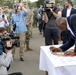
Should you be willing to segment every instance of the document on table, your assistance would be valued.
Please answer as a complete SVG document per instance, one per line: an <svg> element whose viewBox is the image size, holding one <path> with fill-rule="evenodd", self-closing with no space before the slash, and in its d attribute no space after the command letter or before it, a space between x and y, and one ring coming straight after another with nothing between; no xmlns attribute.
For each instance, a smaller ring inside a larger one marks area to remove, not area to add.
<svg viewBox="0 0 76 75"><path fill-rule="evenodd" d="M52 63L54 66L54 67L67 66L76 65L76 56L70 57L72 56L66 56L68 57L55 55L51 53L50 55L50 59Z"/></svg>

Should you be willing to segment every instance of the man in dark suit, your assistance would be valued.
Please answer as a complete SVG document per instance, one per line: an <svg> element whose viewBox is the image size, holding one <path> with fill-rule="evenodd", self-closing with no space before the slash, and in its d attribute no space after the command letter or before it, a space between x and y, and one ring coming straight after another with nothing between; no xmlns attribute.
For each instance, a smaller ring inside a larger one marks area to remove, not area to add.
<svg viewBox="0 0 76 75"><path fill-rule="evenodd" d="M70 38L69 41L64 44L58 48L56 48L50 49L54 52L60 52L60 51L64 52L74 45L75 43L75 46L73 54L75 54L76 56L76 14L74 14L69 17L68 18L60 17L56 19L57 27L62 31L67 30L68 33Z"/></svg>
<svg viewBox="0 0 76 75"><path fill-rule="evenodd" d="M63 9L62 12L62 17L68 17L73 14L76 14L76 9L73 8L73 5L71 0L67 0L65 3L65 7L67 7ZM67 42L69 39L67 32L68 31L64 31L61 33L61 37L63 41L63 44Z"/></svg>

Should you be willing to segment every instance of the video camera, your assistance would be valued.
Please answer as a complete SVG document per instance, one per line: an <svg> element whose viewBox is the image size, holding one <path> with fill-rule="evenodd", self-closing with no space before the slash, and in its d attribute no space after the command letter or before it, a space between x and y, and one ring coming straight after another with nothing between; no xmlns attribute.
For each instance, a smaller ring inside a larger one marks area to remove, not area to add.
<svg viewBox="0 0 76 75"><path fill-rule="evenodd" d="M52 8L52 2L51 4L49 0L45 0L44 3L44 5L43 5L45 9L45 10L49 10L49 8Z"/></svg>
<svg viewBox="0 0 76 75"><path fill-rule="evenodd" d="M12 32L10 34L6 34L5 32L5 34L1 32L3 30L4 31L4 28L0 28L1 29L3 29L1 30L0 31L0 56L4 51L5 53L5 49L10 50L15 46L18 47L20 47L19 36L15 36L17 35ZM10 41L13 40L15 41ZM2 33L2 34L1 35L1 33Z"/></svg>
<svg viewBox="0 0 76 75"><path fill-rule="evenodd" d="M46 10L50 8L52 8L52 4L50 3L46 3L48 2L44 3L44 7Z"/></svg>
<svg viewBox="0 0 76 75"><path fill-rule="evenodd" d="M44 5L43 6L46 13L49 19L50 19L53 14L52 13L50 10L50 7L52 10L53 6L53 4L54 3L50 2L50 0L45 0L44 3Z"/></svg>
<svg viewBox="0 0 76 75"><path fill-rule="evenodd" d="M50 10L50 9L52 6L52 5L49 1L45 0L43 6L46 13L49 19L50 19L50 17L52 14Z"/></svg>
<svg viewBox="0 0 76 75"><path fill-rule="evenodd" d="M19 36L18 36L12 32L9 34L0 36L0 42L2 42L4 46L5 45L7 40L8 41L11 39L15 41L13 42L12 43L12 48L13 46L20 47L19 38Z"/></svg>

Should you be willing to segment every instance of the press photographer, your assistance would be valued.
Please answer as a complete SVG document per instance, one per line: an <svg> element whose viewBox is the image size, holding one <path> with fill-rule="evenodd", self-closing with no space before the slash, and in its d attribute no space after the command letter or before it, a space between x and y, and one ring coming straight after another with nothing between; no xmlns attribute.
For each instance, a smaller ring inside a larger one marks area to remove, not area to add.
<svg viewBox="0 0 76 75"><path fill-rule="evenodd" d="M55 1L49 1L48 3L52 4L51 5L51 7L46 8L44 12L44 19L46 23L45 30L45 45L47 45L58 44L59 36L59 30L56 26L56 18L60 16L61 16L61 12L60 9L55 6ZM46 3L46 5L47 5L47 4ZM52 42L53 41L55 42Z"/></svg>
<svg viewBox="0 0 76 75"><path fill-rule="evenodd" d="M8 34L5 28L0 27L0 75L21 75L23 74L19 72L15 73L8 74L8 67L10 66L12 59L13 61L12 52L12 39L9 37L7 37ZM4 36L7 38L2 38Z"/></svg>
<svg viewBox="0 0 76 75"><path fill-rule="evenodd" d="M12 49L15 45L16 47L20 47L20 43L19 43L19 37L14 34L12 31L11 33L7 33L7 32L5 28L0 28L0 30L3 30L3 32L2 35L0 35L0 42L3 44L4 47L9 50ZM10 46L7 47L8 44L8 42L10 43ZM12 41L14 39L14 41ZM10 42L9 41L10 41Z"/></svg>

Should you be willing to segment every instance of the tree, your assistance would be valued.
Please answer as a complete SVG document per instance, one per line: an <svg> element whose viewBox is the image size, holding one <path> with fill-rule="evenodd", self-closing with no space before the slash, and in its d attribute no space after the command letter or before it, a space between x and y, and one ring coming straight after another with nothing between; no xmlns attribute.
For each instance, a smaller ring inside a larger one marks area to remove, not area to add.
<svg viewBox="0 0 76 75"><path fill-rule="evenodd" d="M56 4L62 4L62 0L55 0L56 2Z"/></svg>
<svg viewBox="0 0 76 75"><path fill-rule="evenodd" d="M9 8L11 8L13 3L12 2L11 0L0 0L0 6L9 6Z"/></svg>
<svg viewBox="0 0 76 75"><path fill-rule="evenodd" d="M36 3L37 7L41 6L40 5L40 4L44 4L44 0L38 0Z"/></svg>
<svg viewBox="0 0 76 75"><path fill-rule="evenodd" d="M36 7L36 2L32 2L28 1L29 8L30 7Z"/></svg>
<svg viewBox="0 0 76 75"><path fill-rule="evenodd" d="M44 1L46 0L38 0L36 3L38 8L40 5L40 4L44 4ZM58 3L61 4L62 2L62 0L55 0L57 5Z"/></svg>

